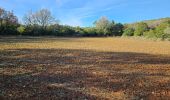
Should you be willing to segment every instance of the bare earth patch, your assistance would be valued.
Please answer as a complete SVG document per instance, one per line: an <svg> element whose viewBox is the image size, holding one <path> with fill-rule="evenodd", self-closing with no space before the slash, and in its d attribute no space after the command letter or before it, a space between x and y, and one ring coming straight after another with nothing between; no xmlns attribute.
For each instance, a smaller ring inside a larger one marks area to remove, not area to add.
<svg viewBox="0 0 170 100"><path fill-rule="evenodd" d="M34 38L30 37L20 38L10 37L12 38L0 38L0 99L10 100L8 99L21 100L25 99L32 100L50 100L48 99L57 100L65 99L68 100L72 99L85 100L142 100L169 100L170 96L170 43L168 42L151 41L143 40L138 40L123 38L53 38L55 37L47 38L48 37Z"/></svg>

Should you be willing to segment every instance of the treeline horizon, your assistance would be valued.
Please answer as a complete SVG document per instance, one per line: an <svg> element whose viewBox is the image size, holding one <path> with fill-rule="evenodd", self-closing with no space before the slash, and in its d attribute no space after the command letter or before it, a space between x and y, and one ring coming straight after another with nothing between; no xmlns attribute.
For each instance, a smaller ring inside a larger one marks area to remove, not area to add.
<svg viewBox="0 0 170 100"><path fill-rule="evenodd" d="M13 35L20 36L60 36L65 37L63 36L71 37L69 36L80 37L96 37L117 36L140 36L148 38L159 38L163 40L168 39L170 39L170 19L157 23L154 25L149 25L148 23L144 22L139 22L133 25L128 24L116 23L115 24L114 20L110 20L106 17L102 17L94 22L94 26L90 27L84 27L76 26L78 27L66 25L60 25L59 20L52 16L50 10L46 9L41 9L35 12L28 12L24 15L23 20L24 24L19 23L17 16L12 12L4 9L0 7L0 35L3 36Z"/></svg>

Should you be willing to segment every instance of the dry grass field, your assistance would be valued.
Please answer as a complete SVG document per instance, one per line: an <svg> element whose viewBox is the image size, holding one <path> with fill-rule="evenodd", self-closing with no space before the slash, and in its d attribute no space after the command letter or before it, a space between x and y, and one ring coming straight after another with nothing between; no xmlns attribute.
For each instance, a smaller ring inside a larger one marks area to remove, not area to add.
<svg viewBox="0 0 170 100"><path fill-rule="evenodd" d="M125 38L66 38L44 37L33 37L1 37L0 40L0 100L63 100L170 100L170 42L162 41L154 41L141 39Z"/></svg>

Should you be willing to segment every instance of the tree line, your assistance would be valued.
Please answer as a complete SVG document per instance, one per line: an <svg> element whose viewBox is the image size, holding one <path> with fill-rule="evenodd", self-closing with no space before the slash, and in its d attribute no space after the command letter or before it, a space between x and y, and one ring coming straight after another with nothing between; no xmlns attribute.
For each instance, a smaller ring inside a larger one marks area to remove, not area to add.
<svg viewBox="0 0 170 100"><path fill-rule="evenodd" d="M102 17L94 22L94 26L92 27L76 27L65 25L60 25L58 20L54 17L52 16L51 12L47 9L41 9L35 12L30 11L26 14L25 15L23 19L24 24L22 24L18 22L18 18L14 15L14 13L10 11L6 11L5 9L0 8L0 35L14 35L33 36L84 36L88 37L97 36L141 36L149 38L154 38L169 39L170 37L170 20L163 22L158 25L154 27L150 27L146 24L148 23L141 22L137 23L134 27L130 27L126 24L116 23L115 22L110 20L109 21L107 17Z"/></svg>

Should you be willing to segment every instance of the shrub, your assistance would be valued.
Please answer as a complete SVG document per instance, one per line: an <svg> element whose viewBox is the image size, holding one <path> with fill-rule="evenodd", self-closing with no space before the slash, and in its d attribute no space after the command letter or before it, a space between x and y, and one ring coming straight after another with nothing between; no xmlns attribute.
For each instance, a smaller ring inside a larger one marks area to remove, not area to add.
<svg viewBox="0 0 170 100"><path fill-rule="evenodd" d="M155 30L152 30L152 29L148 31L143 33L143 37L144 36L148 38L156 38L156 34Z"/></svg>
<svg viewBox="0 0 170 100"><path fill-rule="evenodd" d="M164 22L159 25L155 27L155 29L147 31L146 33L145 31L143 35L146 37L151 38L159 38L163 40L169 38L170 36L170 22L168 21L166 22Z"/></svg>
<svg viewBox="0 0 170 100"><path fill-rule="evenodd" d="M135 30L134 35L135 36L142 36L144 32L148 31L148 29L149 29L147 24L143 22L139 23L138 23Z"/></svg>
<svg viewBox="0 0 170 100"><path fill-rule="evenodd" d="M164 31L165 35L165 39L166 38L170 39L170 27L167 27Z"/></svg>
<svg viewBox="0 0 170 100"><path fill-rule="evenodd" d="M93 28L84 28L84 32L83 36L97 36L98 34L97 33L97 29L92 27Z"/></svg>
<svg viewBox="0 0 170 100"><path fill-rule="evenodd" d="M157 34L155 34L157 38L160 38L164 40L167 36L166 35L165 31L168 31L168 29L166 30L167 27L170 27L170 23L169 22L166 22L162 23L158 26L156 27L155 32Z"/></svg>
<svg viewBox="0 0 170 100"><path fill-rule="evenodd" d="M132 28L126 28L124 31L122 36L133 36L134 34L134 29Z"/></svg>
<svg viewBox="0 0 170 100"><path fill-rule="evenodd" d="M21 34L25 32L25 27L21 26L17 28L17 30L19 33L19 35L23 35Z"/></svg>

